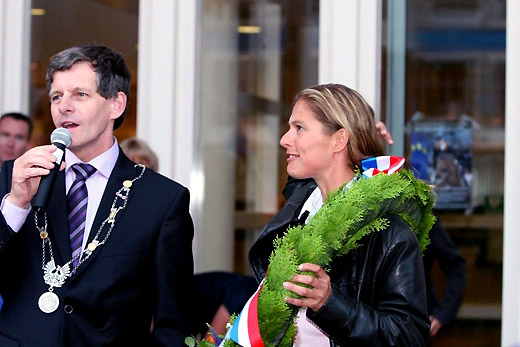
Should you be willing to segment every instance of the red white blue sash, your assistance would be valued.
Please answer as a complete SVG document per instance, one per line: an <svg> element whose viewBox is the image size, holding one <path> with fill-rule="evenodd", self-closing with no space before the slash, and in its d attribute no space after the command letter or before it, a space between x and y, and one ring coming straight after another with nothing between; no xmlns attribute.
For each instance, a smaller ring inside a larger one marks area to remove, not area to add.
<svg viewBox="0 0 520 347"><path fill-rule="evenodd" d="M225 340L231 339L243 347L265 347L260 334L258 319L258 297L260 290L262 287L262 282L256 291L246 304L232 326L228 331L221 345L222 347Z"/></svg>

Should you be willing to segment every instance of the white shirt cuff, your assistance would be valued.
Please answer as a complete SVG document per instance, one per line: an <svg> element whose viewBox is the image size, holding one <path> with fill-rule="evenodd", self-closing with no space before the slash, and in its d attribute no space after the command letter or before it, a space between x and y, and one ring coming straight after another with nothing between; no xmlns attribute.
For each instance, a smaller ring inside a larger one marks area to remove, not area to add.
<svg viewBox="0 0 520 347"><path fill-rule="evenodd" d="M6 199L9 194L5 194L0 205L0 210L9 226L14 232L18 232L21 229L31 210L31 205L28 209L21 208L15 205Z"/></svg>

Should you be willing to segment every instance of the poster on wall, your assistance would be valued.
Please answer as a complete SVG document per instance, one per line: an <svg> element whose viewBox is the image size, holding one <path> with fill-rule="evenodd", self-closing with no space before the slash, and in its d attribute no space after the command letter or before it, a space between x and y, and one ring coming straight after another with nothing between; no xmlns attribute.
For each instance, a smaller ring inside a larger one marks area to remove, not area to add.
<svg viewBox="0 0 520 347"><path fill-rule="evenodd" d="M435 210L469 210L471 206L472 160L472 125L470 121L464 120L459 121L429 118L410 122L409 126L410 136L410 166L416 176L434 187L436 195Z"/></svg>

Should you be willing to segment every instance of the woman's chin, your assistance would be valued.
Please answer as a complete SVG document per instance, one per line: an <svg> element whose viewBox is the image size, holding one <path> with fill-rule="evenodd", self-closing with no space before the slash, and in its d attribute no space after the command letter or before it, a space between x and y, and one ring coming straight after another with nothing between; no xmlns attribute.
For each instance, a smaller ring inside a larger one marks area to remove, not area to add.
<svg viewBox="0 0 520 347"><path fill-rule="evenodd" d="M287 170L288 175L292 177L292 178L299 179L304 179L311 178L311 176L296 172L295 172L291 170Z"/></svg>

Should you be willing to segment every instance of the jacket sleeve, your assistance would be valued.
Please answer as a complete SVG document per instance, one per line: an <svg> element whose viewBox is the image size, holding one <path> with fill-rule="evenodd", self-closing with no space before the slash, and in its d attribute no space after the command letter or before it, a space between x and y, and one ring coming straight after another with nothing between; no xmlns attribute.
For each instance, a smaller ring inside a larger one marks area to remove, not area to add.
<svg viewBox="0 0 520 347"><path fill-rule="evenodd" d="M156 345L167 346L180 346L184 344L184 339L191 334L191 312L190 307L193 303L191 295L194 291L192 243L194 233L192 220L189 213L189 193L186 188L182 188L174 199L162 224L157 243L154 268L155 274L155 297L153 317L154 318L153 337Z"/></svg>
<svg viewBox="0 0 520 347"><path fill-rule="evenodd" d="M5 264L8 258L8 245L10 241L15 234L13 230L10 228L2 214L0 212L0 277L3 271L6 266ZM0 288L1 290L1 283Z"/></svg>
<svg viewBox="0 0 520 347"><path fill-rule="evenodd" d="M466 264L464 259L439 220L434 225L430 233L431 244L429 246L433 258L437 260L442 271L446 275L446 279L444 295L444 300L438 306L432 307L431 314L445 325L454 318L462 302L462 297L466 281Z"/></svg>
<svg viewBox="0 0 520 347"><path fill-rule="evenodd" d="M2 214L0 212L0 271L6 258L7 246L10 240L14 234L14 231L10 228ZM12 164L8 165L8 162L3 162L0 173L0 201L9 192L10 188L10 175L12 175Z"/></svg>
<svg viewBox="0 0 520 347"><path fill-rule="evenodd" d="M382 250L369 250L373 253L369 260L376 263L364 265L369 266L376 265L372 278L362 280L371 281L374 289L373 302L368 304L349 297L346 291L333 284L331 296L318 312L307 310L307 316L312 320L336 342L340 345L351 346L423 346L428 344L430 323L428 318L424 275L424 271L419 247L416 237L405 225L400 223L399 230L392 232L392 237L388 238L377 235L380 242L375 243L375 247L382 247ZM390 232L389 229L378 233Z"/></svg>

